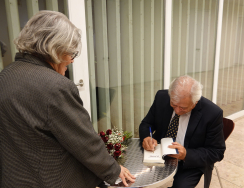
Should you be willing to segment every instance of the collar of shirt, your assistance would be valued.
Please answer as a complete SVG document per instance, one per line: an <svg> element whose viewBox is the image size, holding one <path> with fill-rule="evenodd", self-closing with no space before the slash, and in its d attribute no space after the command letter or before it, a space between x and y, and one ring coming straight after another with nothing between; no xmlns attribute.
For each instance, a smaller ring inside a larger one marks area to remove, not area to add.
<svg viewBox="0 0 244 188"><path fill-rule="evenodd" d="M188 112L182 115L180 115L180 117L183 116L190 116L191 115L191 111L189 112ZM171 119L175 116L175 112L174 110L171 118Z"/></svg>
<svg viewBox="0 0 244 188"><path fill-rule="evenodd" d="M176 139L176 143L177 142L183 146L184 146L184 142L185 136L187 129L191 113L191 111L187 113L180 116L179 119L179 124L178 131ZM171 119L174 117L175 113L175 111L173 111Z"/></svg>

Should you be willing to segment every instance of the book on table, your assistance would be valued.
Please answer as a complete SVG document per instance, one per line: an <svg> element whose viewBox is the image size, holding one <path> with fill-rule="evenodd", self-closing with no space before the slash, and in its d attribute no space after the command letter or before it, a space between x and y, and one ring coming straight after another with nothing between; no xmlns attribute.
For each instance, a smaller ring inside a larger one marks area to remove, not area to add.
<svg viewBox="0 0 244 188"><path fill-rule="evenodd" d="M158 144L155 148L154 152L150 151L148 151L144 149L144 158L143 162L146 163L164 163L164 157L169 154L178 154L178 150L176 149L168 148L169 145L172 145L173 141L174 142L173 138L162 138L161 140L161 144Z"/></svg>

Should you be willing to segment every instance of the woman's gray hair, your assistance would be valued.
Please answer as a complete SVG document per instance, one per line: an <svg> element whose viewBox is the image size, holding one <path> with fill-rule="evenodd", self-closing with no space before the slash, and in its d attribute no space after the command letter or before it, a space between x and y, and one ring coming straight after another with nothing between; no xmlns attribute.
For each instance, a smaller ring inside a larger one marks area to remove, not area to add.
<svg viewBox="0 0 244 188"><path fill-rule="evenodd" d="M168 92L170 96L170 98L177 102L181 99L180 98L187 96L185 95L190 95L192 99L193 104L194 104L198 101L199 101L202 95L202 88L203 88L202 84L193 78L187 75L183 75L185 76L181 76L173 80L170 85ZM182 96L183 92L185 94ZM173 91L173 95L172 93Z"/></svg>
<svg viewBox="0 0 244 188"><path fill-rule="evenodd" d="M15 44L20 53L27 53L32 54L44 59L46 61L57 64L61 63L62 59L62 55L66 54L67 55L72 55L76 53L80 53L81 47L81 31L73 24L70 21L65 15L59 12L43 10L44 11L40 11L31 18L24 27L17 38L14 41Z"/></svg>

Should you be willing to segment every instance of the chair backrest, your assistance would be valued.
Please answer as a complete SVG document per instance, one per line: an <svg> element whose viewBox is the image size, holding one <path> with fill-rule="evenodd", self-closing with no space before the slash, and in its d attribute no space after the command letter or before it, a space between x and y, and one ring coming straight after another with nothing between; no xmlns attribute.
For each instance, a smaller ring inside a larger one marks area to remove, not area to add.
<svg viewBox="0 0 244 188"><path fill-rule="evenodd" d="M233 121L229 119L225 118L223 118L223 120L224 128L223 126L224 137L226 141L228 137L229 137L233 130L235 125Z"/></svg>

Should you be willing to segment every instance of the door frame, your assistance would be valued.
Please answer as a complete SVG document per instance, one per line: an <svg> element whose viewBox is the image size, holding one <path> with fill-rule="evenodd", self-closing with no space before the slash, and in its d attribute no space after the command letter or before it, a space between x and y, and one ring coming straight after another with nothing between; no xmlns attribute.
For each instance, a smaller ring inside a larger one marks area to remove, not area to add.
<svg viewBox="0 0 244 188"><path fill-rule="evenodd" d="M87 52L87 40L86 29L85 8L85 4L84 0L68 0L68 6L69 18L72 23L78 28L81 29L82 39L81 37L82 46L81 53L79 57L75 58L75 60L73 64L73 75L74 83L78 83L82 79L84 84L81 88L81 86L77 86L78 88L81 99L82 99L84 108L88 111L88 112L91 117L90 91L89 80L88 55Z"/></svg>

